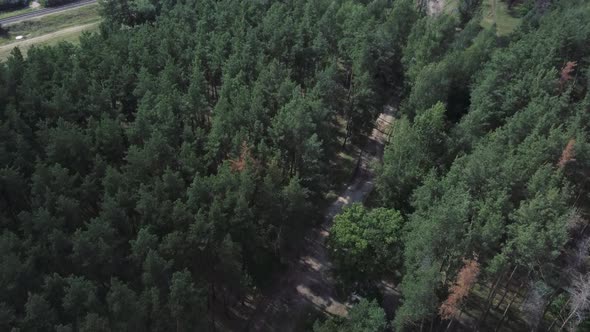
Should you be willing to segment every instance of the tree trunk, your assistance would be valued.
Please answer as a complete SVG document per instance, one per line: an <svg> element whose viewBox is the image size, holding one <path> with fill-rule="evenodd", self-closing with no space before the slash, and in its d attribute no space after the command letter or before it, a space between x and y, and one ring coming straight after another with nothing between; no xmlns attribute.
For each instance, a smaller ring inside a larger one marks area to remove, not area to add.
<svg viewBox="0 0 590 332"><path fill-rule="evenodd" d="M504 311L501 319L495 331L498 332L502 326L505 319L510 308L515 301L519 294L519 290L525 285L526 281L530 275L532 271L531 269L527 274L527 278L519 285L517 290L508 305ZM527 295L530 290L530 287L525 294L525 296Z"/></svg>
<svg viewBox="0 0 590 332"><path fill-rule="evenodd" d="M223 303L224 315L229 318L230 316L229 312L228 299L229 296L228 295L226 290L223 295Z"/></svg>
<svg viewBox="0 0 590 332"><path fill-rule="evenodd" d="M509 290L509 288L510 284L515 272L516 272L518 266L516 266L513 270L504 288L504 293L501 298L498 304L496 305L495 310L499 309L499 308L503 302Z"/></svg>
<svg viewBox="0 0 590 332"><path fill-rule="evenodd" d="M478 326L477 330L479 330L479 327L483 324L484 324L491 309L493 305L493 301L495 297L497 289L498 286L502 278L500 278L497 282L489 297L486 310L485 310L484 314L478 323ZM508 285L513 277L518 267L519 266L515 266L510 275L508 279L507 284Z"/></svg>
<svg viewBox="0 0 590 332"><path fill-rule="evenodd" d="M446 252L448 251L445 249L445 253L441 262L439 270L439 273L442 273L443 271L444 266L447 261L448 258L449 260L449 256Z"/></svg>
<svg viewBox="0 0 590 332"><path fill-rule="evenodd" d="M561 326L560 325L559 331L562 331L564 328L569 322L576 312L578 312L579 307L575 307L577 308L573 308L570 313L564 321Z"/></svg>
<svg viewBox="0 0 590 332"><path fill-rule="evenodd" d="M454 321L454 319L450 319L450 320L447 326L444 331L446 332L449 331L450 328Z"/></svg>
<svg viewBox="0 0 590 332"><path fill-rule="evenodd" d="M446 267L443 272L444 274L443 284L446 284L449 276L449 271L452 265L452 259L450 254L448 255L447 256L447 263ZM441 267L442 269L442 266Z"/></svg>
<svg viewBox="0 0 590 332"><path fill-rule="evenodd" d="M505 274L505 271L502 271L499 275L498 277L493 284L493 285L489 292L487 297L486 298L485 304L487 305L487 304L493 296L495 296L497 290L499 285L503 279Z"/></svg>
<svg viewBox="0 0 590 332"><path fill-rule="evenodd" d="M362 163L363 151L361 148L359 155L359 157L357 161L357 166L356 164L355 170L353 174L353 178L359 175L362 170L361 167Z"/></svg>
<svg viewBox="0 0 590 332"><path fill-rule="evenodd" d="M342 148L345 149L346 147L347 142L350 134L350 116L347 116L347 118L346 122L347 122L346 128L345 139Z"/></svg>
<svg viewBox="0 0 590 332"><path fill-rule="evenodd" d="M513 304L516 299L518 294L515 294L512 298L505 310L504 309L503 315L498 325L495 330L496 332L500 331L501 328L509 310L512 304Z"/></svg>
<svg viewBox="0 0 590 332"><path fill-rule="evenodd" d="M560 310L557 316L550 325L547 331L551 331L551 330L555 324L561 316L562 313L568 305L570 301L570 299L568 299L568 300L565 304Z"/></svg>
<svg viewBox="0 0 590 332"><path fill-rule="evenodd" d="M558 294L560 293L560 289L556 289L549 297L547 302L545 305L542 316L541 317L541 321L540 319L541 325L544 320L546 314L554 300L556 299Z"/></svg>
<svg viewBox="0 0 590 332"><path fill-rule="evenodd" d="M346 148L346 146L349 136L351 136L351 131L352 113L354 109L353 104L352 94L353 88L353 73L352 69L351 69L348 80L349 81L348 83L349 87L347 95L347 106L348 110L347 119L346 134L343 146L343 148Z"/></svg>
<svg viewBox="0 0 590 332"><path fill-rule="evenodd" d="M216 320L215 315L213 309L211 312L211 327L212 331L216 332Z"/></svg>
<svg viewBox="0 0 590 332"><path fill-rule="evenodd" d="M436 318L436 313L434 313L431 318L430 332L433 332L434 330L434 326Z"/></svg>

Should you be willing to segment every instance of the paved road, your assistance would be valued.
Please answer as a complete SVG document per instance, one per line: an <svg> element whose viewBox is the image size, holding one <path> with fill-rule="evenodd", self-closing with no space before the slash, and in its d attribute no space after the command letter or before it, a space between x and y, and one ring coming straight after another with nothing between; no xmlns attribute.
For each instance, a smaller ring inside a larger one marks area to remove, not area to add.
<svg viewBox="0 0 590 332"><path fill-rule="evenodd" d="M97 0L81 0L76 2L57 7L45 8L39 9L32 12L17 15L3 19L0 19L0 25L7 25L31 19L46 15L63 11L91 4L97 3Z"/></svg>

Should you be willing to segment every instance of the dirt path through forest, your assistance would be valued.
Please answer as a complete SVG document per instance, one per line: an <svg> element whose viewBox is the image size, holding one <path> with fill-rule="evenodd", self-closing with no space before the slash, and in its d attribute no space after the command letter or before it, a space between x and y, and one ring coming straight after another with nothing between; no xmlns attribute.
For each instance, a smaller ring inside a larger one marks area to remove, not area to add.
<svg viewBox="0 0 590 332"><path fill-rule="evenodd" d="M329 259L326 243L334 216L341 212L344 207L355 202L361 202L365 200L374 187L374 173L370 166L381 160L389 126L393 120L393 110L392 106L386 106L376 122L373 132L362 154L358 169L351 183L341 195L327 210L324 222L311 230L305 235L302 253L299 258L290 263L278 286L259 303L256 311L245 330L252 331L275 331L286 332L293 331L297 328L295 324L302 321L307 313L311 312L310 308L314 307L327 314L342 316L347 314L349 304L336 297L335 286L335 281L331 273L332 266Z"/></svg>

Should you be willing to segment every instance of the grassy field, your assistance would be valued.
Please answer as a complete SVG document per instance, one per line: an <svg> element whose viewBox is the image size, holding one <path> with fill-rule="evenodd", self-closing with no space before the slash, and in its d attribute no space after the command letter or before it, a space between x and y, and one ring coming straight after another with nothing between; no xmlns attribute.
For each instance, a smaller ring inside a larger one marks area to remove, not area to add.
<svg viewBox="0 0 590 332"><path fill-rule="evenodd" d="M23 54L26 54L29 49L34 46L45 46L54 45L60 42L65 41L74 43L78 42L80 35L84 32L92 32L98 30L99 22L89 24L80 26L75 26L37 37L1 46L0 47L0 61L6 60L14 48L18 46Z"/></svg>
<svg viewBox="0 0 590 332"><path fill-rule="evenodd" d="M458 15L459 0L445 0L443 10L443 12L449 15Z"/></svg>
<svg viewBox="0 0 590 332"><path fill-rule="evenodd" d="M10 25L6 28L9 34L0 38L0 45L2 45L14 42L15 36L24 36L25 39L28 39L58 31L66 28L94 23L98 22L100 19L98 11L98 5L89 5L77 9L66 11L62 13L49 15L34 19Z"/></svg>
<svg viewBox="0 0 590 332"><path fill-rule="evenodd" d="M56 44L62 41L67 41L76 42L81 34L86 31L97 31L100 18L97 5L90 5L57 14L48 15L37 19L22 22L7 26L8 34L0 38L0 60L6 59L14 47L19 46L24 54L31 46L49 45ZM23 36L23 40L15 41L16 36Z"/></svg>
<svg viewBox="0 0 590 332"><path fill-rule="evenodd" d="M514 31L520 22L519 18L512 16L506 2L499 0L483 0L482 5L482 20L481 24L485 29L491 29L495 22L498 36L502 36L507 35ZM443 12L449 15L458 15L459 0L444 0Z"/></svg>
<svg viewBox="0 0 590 332"><path fill-rule="evenodd" d="M520 19L512 16L505 2L498 0L484 0L482 6L483 13L482 26L485 28L491 28L495 22L497 30L497 34L501 36L509 34L514 31L520 22Z"/></svg>
<svg viewBox="0 0 590 332"><path fill-rule="evenodd" d="M29 7L25 7L27 8L24 8L13 10L4 11L0 12L0 19L2 19L14 16L31 12L37 9L34 9Z"/></svg>

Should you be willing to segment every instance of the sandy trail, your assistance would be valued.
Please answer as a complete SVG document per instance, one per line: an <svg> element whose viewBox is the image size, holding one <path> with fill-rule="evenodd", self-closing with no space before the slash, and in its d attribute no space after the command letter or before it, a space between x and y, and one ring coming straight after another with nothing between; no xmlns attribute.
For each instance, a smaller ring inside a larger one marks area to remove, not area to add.
<svg viewBox="0 0 590 332"><path fill-rule="evenodd" d="M287 271L284 275L275 291L265 297L258 305L255 313L245 329L249 331L276 331L287 332L295 330L295 322L300 322L311 306L328 314L342 316L346 315L350 305L336 297L335 286L335 281L331 273L332 266L329 257L326 242L334 217L341 212L344 207L355 202L361 202L365 200L374 187L374 174L371 168L372 164L381 160L389 126L393 120L393 107L387 106L376 122L375 127L367 145L363 151L358 170L352 182L333 204L327 210L324 222L319 226L312 229L305 235L302 253L298 259L290 263Z"/></svg>

